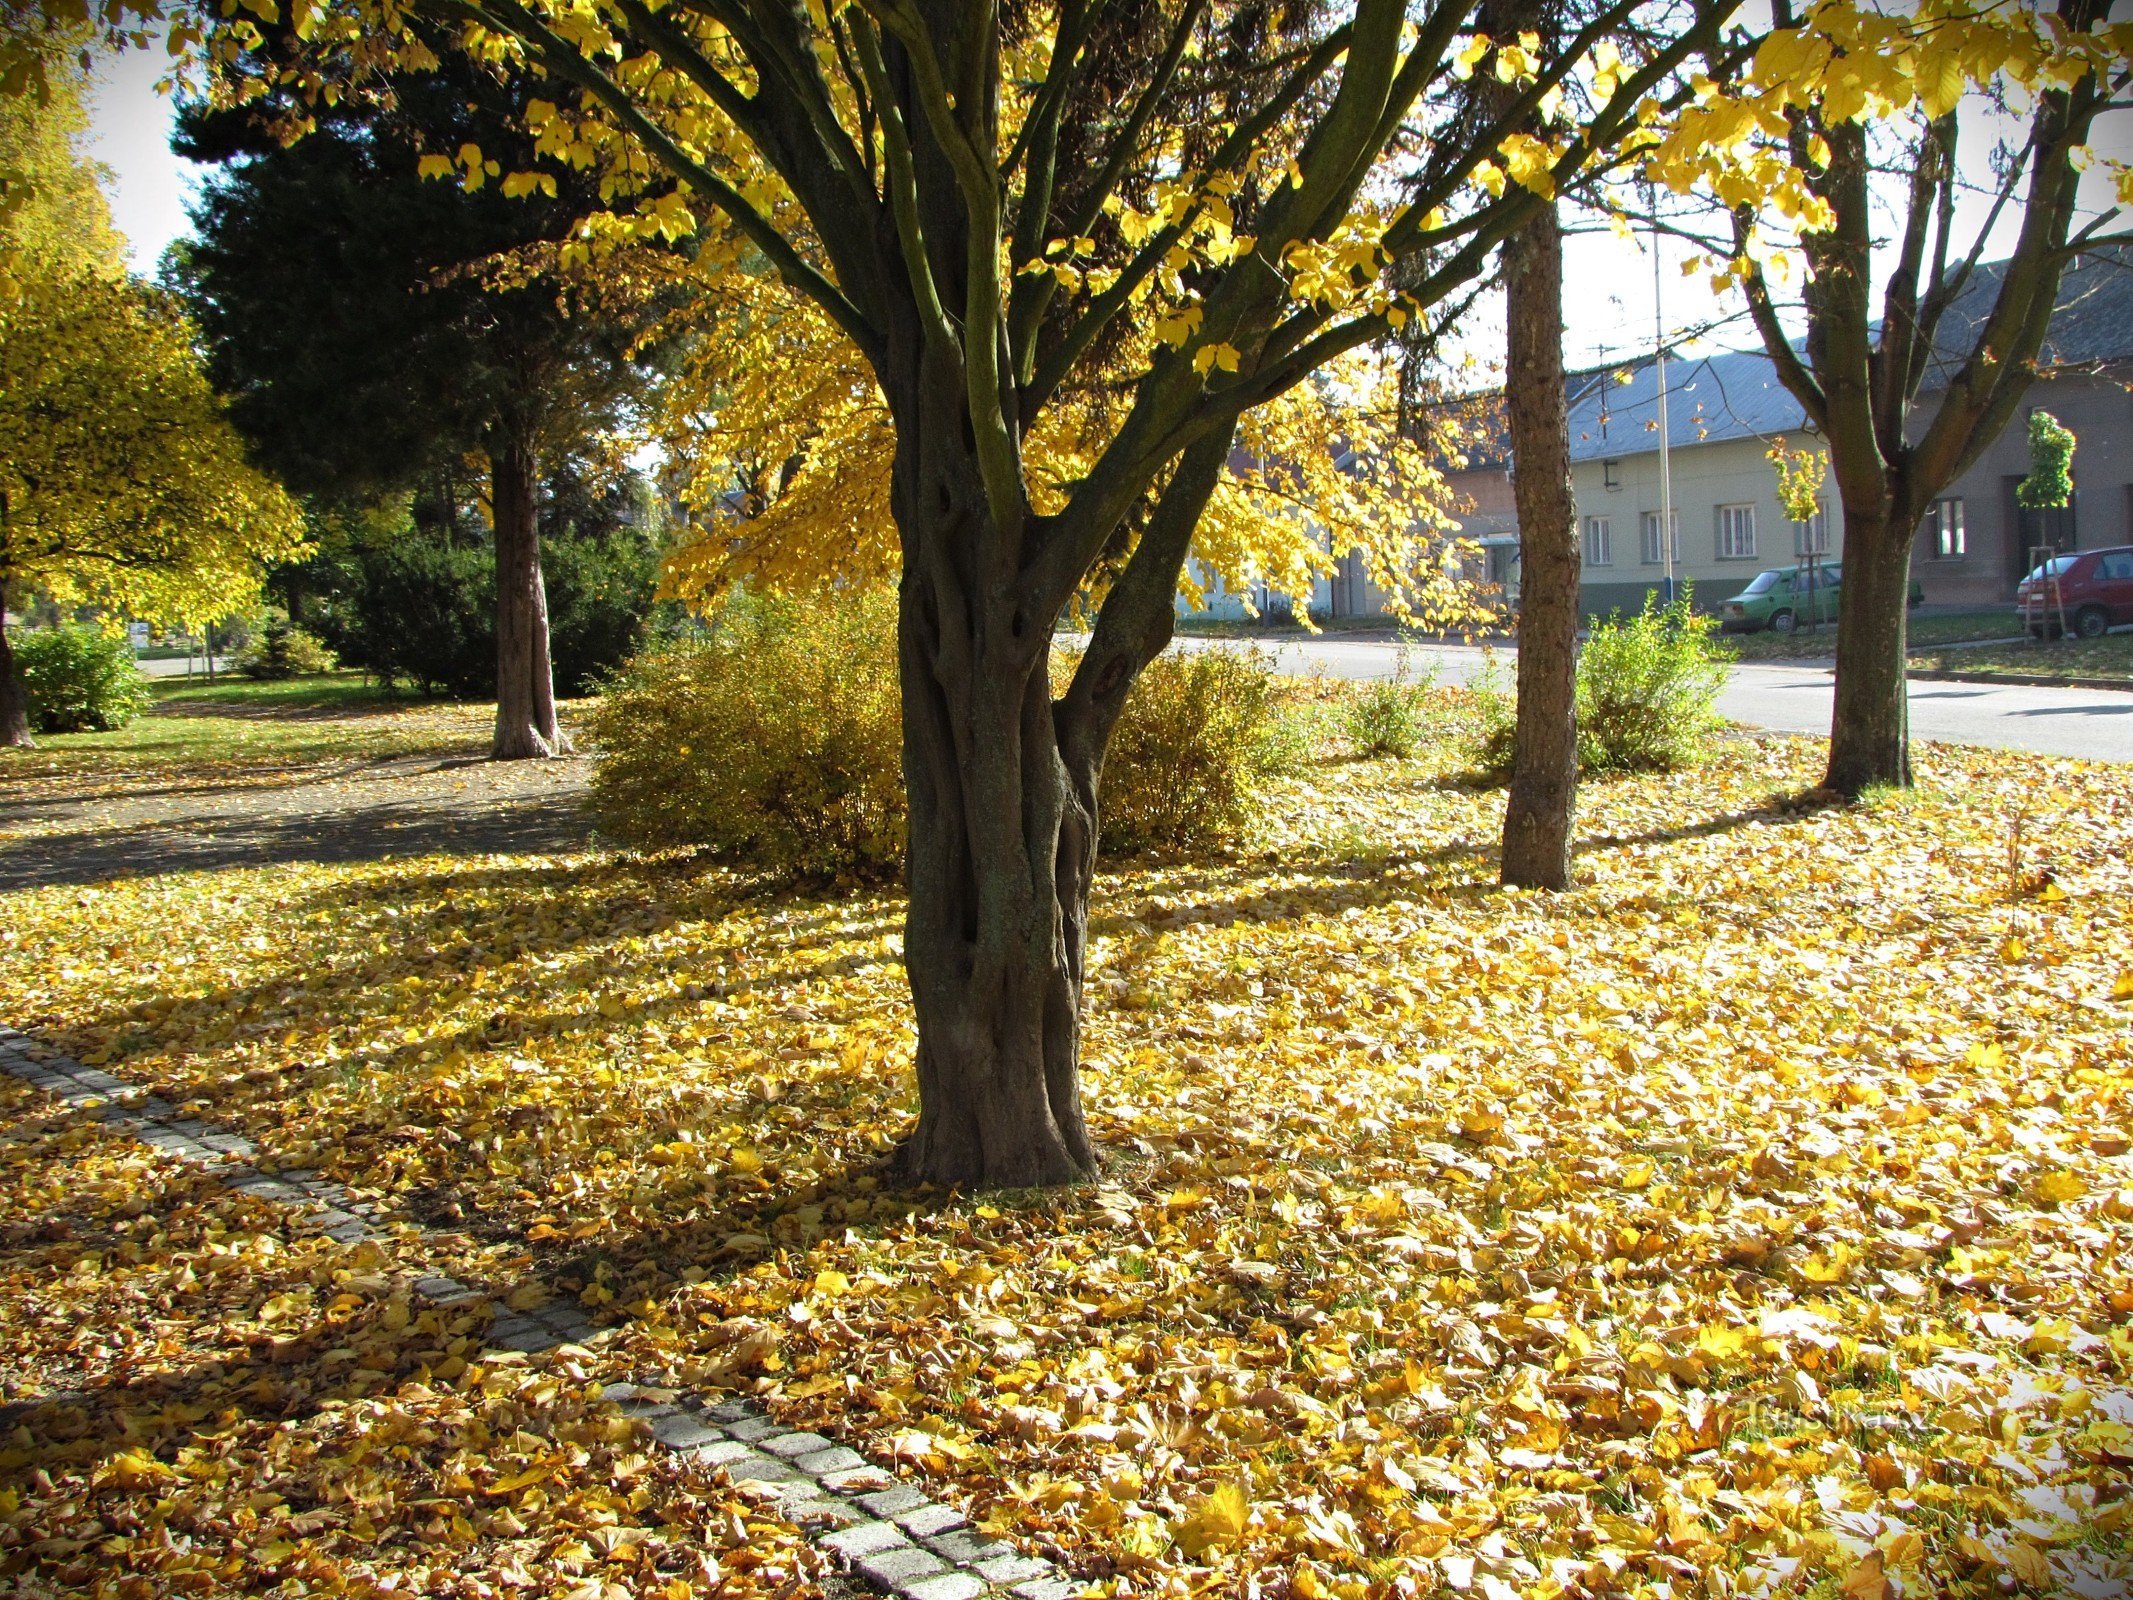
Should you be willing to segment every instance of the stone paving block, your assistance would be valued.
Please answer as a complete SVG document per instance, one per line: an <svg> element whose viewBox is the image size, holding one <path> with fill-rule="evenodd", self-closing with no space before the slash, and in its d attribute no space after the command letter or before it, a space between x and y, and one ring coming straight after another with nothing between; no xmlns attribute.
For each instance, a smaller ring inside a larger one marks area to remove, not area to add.
<svg viewBox="0 0 2133 1600"><path fill-rule="evenodd" d="M488 1341L490 1345L512 1351L529 1354L554 1348L556 1342L553 1335L546 1330L529 1325L522 1330L499 1337L493 1334Z"/></svg>
<svg viewBox="0 0 2133 1600"><path fill-rule="evenodd" d="M887 1550L864 1558L855 1563L858 1572L870 1582L883 1589L895 1591L915 1580L939 1574L948 1570L939 1557L913 1546Z"/></svg>
<svg viewBox="0 0 2133 1600"><path fill-rule="evenodd" d="M909 1540L901 1530L884 1521L861 1521L823 1537L818 1542L825 1548L849 1561L854 1561L889 1550L909 1547Z"/></svg>
<svg viewBox="0 0 2133 1600"><path fill-rule="evenodd" d="M961 1566L973 1566L990 1559L1015 1554L1013 1547L1001 1542L986 1539L967 1530L955 1530L923 1538L921 1542L954 1564Z"/></svg>
<svg viewBox="0 0 2133 1600"><path fill-rule="evenodd" d="M839 1494L852 1495L879 1490L887 1486L893 1481L890 1475L878 1467L865 1465L845 1471L825 1472L819 1476L824 1487Z"/></svg>
<svg viewBox="0 0 2133 1600"><path fill-rule="evenodd" d="M898 1586L898 1593L908 1600L974 1600L986 1591L986 1583L968 1571L951 1571L937 1576L915 1580Z"/></svg>
<svg viewBox="0 0 2133 1600"><path fill-rule="evenodd" d="M807 1480L787 1463L753 1452L751 1458L726 1464L724 1469L729 1479L737 1484L746 1483L778 1484L783 1483L804 1484L809 1493L816 1489L811 1480Z"/></svg>
<svg viewBox="0 0 2133 1600"><path fill-rule="evenodd" d="M845 1528L865 1520L863 1514L847 1501L815 1491L797 1493L781 1500L778 1507L779 1515L808 1529Z"/></svg>
<svg viewBox="0 0 2133 1600"><path fill-rule="evenodd" d="M740 1399L729 1399L710 1406L706 1413L719 1423L732 1423L754 1418L758 1414L756 1409L750 1402Z"/></svg>
<svg viewBox="0 0 2133 1600"><path fill-rule="evenodd" d="M929 1497L912 1487L900 1484L887 1489L860 1496L859 1503L872 1514L881 1517L894 1518L931 1504Z"/></svg>
<svg viewBox="0 0 2133 1600"><path fill-rule="evenodd" d="M961 1512L943 1505L931 1504L896 1516L895 1520L916 1538L925 1538L967 1526L967 1520Z"/></svg>
<svg viewBox="0 0 2133 1600"><path fill-rule="evenodd" d="M805 1432L794 1432L763 1437L761 1447L769 1453L787 1458L802 1456L831 1448L833 1441L817 1433Z"/></svg>
<svg viewBox="0 0 2133 1600"><path fill-rule="evenodd" d="M722 1441L724 1436L721 1430L694 1417L678 1411L652 1421L651 1432L663 1444L675 1450L690 1449Z"/></svg>
<svg viewBox="0 0 2133 1600"><path fill-rule="evenodd" d="M782 1426L767 1418L759 1416L749 1416L725 1425L731 1436L750 1442L757 1442L787 1432Z"/></svg>
<svg viewBox="0 0 2133 1600"><path fill-rule="evenodd" d="M759 1453L749 1446L738 1441L721 1439L695 1448L689 1452L695 1460L712 1466L721 1467L734 1463L759 1457Z"/></svg>
<svg viewBox="0 0 2133 1600"><path fill-rule="evenodd" d="M819 1479L863 1468L868 1464L855 1452L840 1445L790 1458L795 1466L810 1476Z"/></svg>
<svg viewBox="0 0 2133 1600"><path fill-rule="evenodd" d="M1072 1600L1087 1586L1079 1581L1062 1576L1055 1576L1035 1579L1014 1585L1010 1592L1022 1600Z"/></svg>
<svg viewBox="0 0 2133 1600"><path fill-rule="evenodd" d="M468 1287L449 1277L437 1276L426 1276L417 1279L413 1285L414 1293L433 1302L440 1302L458 1298L471 1292Z"/></svg>
<svg viewBox="0 0 2133 1600"><path fill-rule="evenodd" d="M1047 1562L1015 1553L997 1557L977 1563L973 1569L988 1582L997 1585L1011 1585L1053 1575L1055 1569Z"/></svg>

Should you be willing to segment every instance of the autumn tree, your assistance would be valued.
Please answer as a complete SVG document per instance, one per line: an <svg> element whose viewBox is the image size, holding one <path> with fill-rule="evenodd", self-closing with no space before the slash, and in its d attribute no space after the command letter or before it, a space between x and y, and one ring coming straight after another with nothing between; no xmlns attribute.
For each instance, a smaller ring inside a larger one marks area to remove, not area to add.
<svg viewBox="0 0 2133 1600"><path fill-rule="evenodd" d="M2108 0L2065 0L2049 9L1929 3L1897 15L1825 3L1799 18L1780 0L1774 30L1757 53L1745 93L1710 140L1705 184L1730 210L1727 275L1738 282L1778 376L1826 442L1843 517L1845 581L1839 598L1835 697L1826 785L1843 793L1912 782L1904 672L1910 555L1915 532L1931 503L1998 437L2022 407L2070 257L2102 241L2112 213L2083 220L2076 193L2097 121L2127 87L2133 25L2108 25ZM1958 160L1964 128L2019 100L2030 104L2025 127L1995 161L1985 223L1964 234L1957 203L1979 178ZM1765 202L1777 164L1798 175L1807 202L1775 213ZM2015 238L2003 261L1985 262L1996 224L2017 218ZM1804 323L1804 341L1792 339L1793 316ZM1893 197L1894 228L1881 221ZM2133 199L2121 168L2120 196Z"/></svg>
<svg viewBox="0 0 2133 1600"><path fill-rule="evenodd" d="M264 461L299 492L331 505L352 506L418 488L452 520L467 458L488 462L487 508L496 570L496 759L541 756L561 748L538 514L544 479L600 456L657 384L656 352L642 342L676 273L643 275L642 250L617 257L605 282L561 275L556 257L600 201L587 177L549 174L522 193L434 181L437 168L477 142L506 155L529 144L520 124L528 94L475 61L452 54L430 73L407 73L303 115L308 136L284 142L294 107L271 95L234 110L188 106L177 142L182 153L217 166L193 215L198 240L186 249L179 273L211 350L211 370ZM292 42L275 35L230 69L255 72Z"/></svg>
<svg viewBox="0 0 2133 1600"><path fill-rule="evenodd" d="M1588 49L1638 10L1637 0L1603 6L1558 48L1476 34L1469 5L1366 0L1334 12L1238 0L1014 7L880 0L810 9L742 1L425 0L411 9L351 0L295 14L318 59L281 79L297 91L334 84L335 61L429 58L423 19L451 18L458 48L541 75L556 97L527 108L550 164L681 181L755 260L859 352L884 398L890 429L889 507L897 533L909 896L904 953L918 1020L919 1123L901 1152L909 1176L949 1183L1026 1184L1072 1180L1096 1163L1078 1093L1083 964L1104 747L1135 675L1167 642L1187 551L1251 414L1461 292L1540 202L1535 183L1568 179L1666 107L1677 65L1717 43L1727 3L1683 3L1661 45L1624 63L1588 63ZM1104 394L1065 472L1034 474L1027 446L1071 395ZM1588 64L1602 86L1593 115L1542 137L1518 131ZM1089 644L1062 694L1048 687L1054 630L1099 585ZM1503 115L1468 116L1477 71L1519 88ZM213 48L241 55L258 29L240 14L219 28ZM1139 350L1108 384L1079 381Z"/></svg>
<svg viewBox="0 0 2133 1600"><path fill-rule="evenodd" d="M1506 405L1521 560L1513 766L1502 832L1499 874L1504 885L1561 890L1569 886L1578 758L1575 701L1580 568L1563 361L1562 228L1558 199L1551 194L1506 241L1501 252L1506 321ZM1533 0L1492 0L1483 21L1495 33L1514 33L1530 23L1555 28L1550 6Z"/></svg>
<svg viewBox="0 0 2133 1600"><path fill-rule="evenodd" d="M44 94L0 98L0 150L29 193L0 220L0 257L7 263L8 293L0 298L0 745L30 743L25 697L4 629L6 599L39 590L64 603L91 603L174 621L199 622L243 604L256 593L264 564L294 554L302 542L299 518L281 489L253 469L197 361L190 329L171 298L127 276L93 172L73 152L69 137L82 126L80 68L56 49L45 58Z"/></svg>

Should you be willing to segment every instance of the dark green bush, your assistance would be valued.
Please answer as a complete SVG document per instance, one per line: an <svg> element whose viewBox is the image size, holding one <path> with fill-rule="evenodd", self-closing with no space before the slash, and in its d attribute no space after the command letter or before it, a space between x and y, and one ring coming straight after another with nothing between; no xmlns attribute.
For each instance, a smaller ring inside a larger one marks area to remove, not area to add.
<svg viewBox="0 0 2133 1600"><path fill-rule="evenodd" d="M893 645L894 599L886 594L842 592L807 601L743 596L726 604L703 637L664 644L641 655L618 675L592 713L586 735L595 754L591 804L599 825L614 838L638 847L705 846L732 860L818 875L887 873L901 863L906 815L900 765L900 706Z"/></svg>
<svg viewBox="0 0 2133 1600"><path fill-rule="evenodd" d="M52 629L25 633L14 641L14 655L27 692L31 722L35 731L52 734L115 730L129 724L150 702L150 693L125 636L94 626L65 624Z"/></svg>
<svg viewBox="0 0 2133 1600"><path fill-rule="evenodd" d="M332 651L313 634L282 616L274 615L252 636L236 660L237 669L255 680L270 681L331 672L338 663Z"/></svg>
<svg viewBox="0 0 2133 1600"><path fill-rule="evenodd" d="M1687 589L1670 606L1650 595L1642 612L1625 619L1618 611L1593 626L1580 652L1576 683L1579 765L1585 775L1675 771L1701 763L1722 720L1715 708L1734 654L1718 641L1716 619L1696 613ZM1475 725L1471 743L1477 766L1491 777L1509 776L1515 748L1515 701L1492 669L1473 684Z"/></svg>

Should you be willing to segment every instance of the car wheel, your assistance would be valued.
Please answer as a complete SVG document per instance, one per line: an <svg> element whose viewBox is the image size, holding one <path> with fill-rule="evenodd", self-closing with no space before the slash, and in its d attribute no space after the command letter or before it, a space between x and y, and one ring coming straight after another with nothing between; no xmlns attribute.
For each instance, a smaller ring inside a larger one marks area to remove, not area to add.
<svg viewBox="0 0 2133 1600"><path fill-rule="evenodd" d="M1772 614L1767 625L1771 631L1789 635L1795 631L1797 624L1795 613L1789 609L1780 609Z"/></svg>
<svg viewBox="0 0 2133 1600"><path fill-rule="evenodd" d="M2082 639L2093 639L2101 637L2107 633L2109 628L2109 617L2107 612L2099 607L2086 607L2077 612L2072 621L2073 632Z"/></svg>

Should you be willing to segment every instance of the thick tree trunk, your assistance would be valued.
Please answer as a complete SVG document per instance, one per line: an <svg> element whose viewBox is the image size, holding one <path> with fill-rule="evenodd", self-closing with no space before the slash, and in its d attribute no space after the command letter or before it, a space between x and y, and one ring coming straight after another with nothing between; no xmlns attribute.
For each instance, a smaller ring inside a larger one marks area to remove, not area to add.
<svg viewBox="0 0 2133 1600"><path fill-rule="evenodd" d="M1078 1070L1088 899L1096 852L1096 771L1087 758L1073 771L1062 749L1048 679L1053 618L1019 615L1010 574L985 571L999 545L953 397L936 395L921 418L904 417L892 499L905 555L898 616L904 765L909 807L905 957L918 1025L919 1122L899 1154L909 1180L970 1187L1026 1187L1074 1181L1093 1172L1097 1161L1082 1117Z"/></svg>
<svg viewBox="0 0 2133 1600"><path fill-rule="evenodd" d="M557 724L549 646L548 615L539 554L537 511L538 461L532 445L507 431L492 451L492 507L496 557L497 712L492 758L519 759L559 754L565 747Z"/></svg>
<svg viewBox="0 0 2133 1600"><path fill-rule="evenodd" d="M1551 204L1504 244L1504 263L1507 296L1507 392L1521 558L1514 767L1503 828L1500 880L1507 886L1567 889L1571 874L1571 838L1577 779L1575 688L1580 569L1562 357L1562 238L1557 208Z"/></svg>
<svg viewBox="0 0 2133 1600"><path fill-rule="evenodd" d="M1881 511L1858 511L1845 507L1843 582L1840 590L1834 702L1826 787L1852 798L1875 785L1907 787L1912 783L1905 674L1911 531L1908 521Z"/></svg>
<svg viewBox="0 0 2133 1600"><path fill-rule="evenodd" d="M0 583L0 747L29 748L33 745L29 723L26 689L20 677L6 630L6 592L4 583Z"/></svg>

